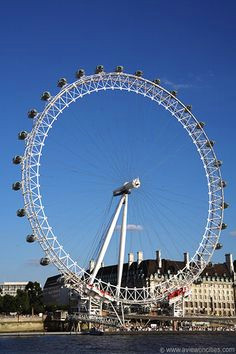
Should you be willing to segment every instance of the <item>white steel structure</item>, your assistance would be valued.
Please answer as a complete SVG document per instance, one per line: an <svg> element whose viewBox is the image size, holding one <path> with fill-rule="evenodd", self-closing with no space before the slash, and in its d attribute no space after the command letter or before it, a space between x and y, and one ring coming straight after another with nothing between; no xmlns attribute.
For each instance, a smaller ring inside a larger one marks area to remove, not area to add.
<svg viewBox="0 0 236 354"><path fill-rule="evenodd" d="M59 93L53 97L46 91L42 97L47 103L43 111L39 113L32 109L28 116L34 119L31 133L21 132L19 138L26 141L24 156L16 156L13 160L14 164L21 163L22 169L22 181L14 183L13 190L21 189L24 197L24 208L17 211L18 216L27 216L34 234L28 236L27 241L32 242L36 240L42 248L46 256L40 260L42 265L53 263L64 276L65 282L68 286L83 294L91 294L95 299L126 304L146 304L166 299L168 295L179 289L188 288L197 278L211 258L214 251L219 245L218 241L222 229L227 228L223 221L224 208L228 205L224 203L223 188L226 183L222 180L220 170L221 162L217 158L213 149L213 143L207 136L203 128L205 124L198 121L191 111L191 106L186 106L177 98L174 91L170 92L161 86L159 80L152 81L142 78L142 74L139 70L135 75L124 73L122 67L117 67L115 71L108 73L104 72L103 67L98 66L95 74L86 76L83 70L77 72L78 80L68 85L65 79L61 79L58 84L61 88ZM177 275L157 285L154 289L149 287L135 288L121 287L122 270L124 258L124 248L126 233L126 223L128 203L128 195L131 189L140 187L139 179L126 183L112 194L115 196L120 195L120 200L113 220L106 235L103 245L97 260L97 264L91 274L74 261L63 247L54 233L46 215L40 190L40 161L43 148L50 130L60 114L70 105L86 95L105 90L122 90L128 92L133 92L154 101L160 106L169 111L171 116L179 122L191 139L197 150L204 167L208 186L209 202L208 215L199 246L189 263L189 266L179 271ZM117 286L106 283L97 278L97 273L102 261L122 208L123 206L123 219L121 230Z"/></svg>

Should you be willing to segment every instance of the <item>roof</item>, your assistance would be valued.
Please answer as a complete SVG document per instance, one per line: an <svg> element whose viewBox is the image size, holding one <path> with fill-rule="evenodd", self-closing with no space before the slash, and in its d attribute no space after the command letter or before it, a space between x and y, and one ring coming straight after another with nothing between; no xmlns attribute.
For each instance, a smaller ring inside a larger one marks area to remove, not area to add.
<svg viewBox="0 0 236 354"><path fill-rule="evenodd" d="M217 264L211 265L207 265L205 269L203 270L202 275L206 275L208 274L210 276L231 276L230 272L226 264L227 263L219 263Z"/></svg>
<svg viewBox="0 0 236 354"><path fill-rule="evenodd" d="M176 273L181 269L182 269L185 265L183 261L174 261L170 260L162 259L162 267L158 269L158 264L156 260L150 259L146 259L148 260L144 260L139 264L139 266L137 262L133 262L128 268L128 263L123 264L123 273L127 273L127 272L131 273L134 271L142 271L145 277L149 277L153 274L157 273L159 269L160 274L167 274L169 270L172 273ZM105 275L110 275L117 274L117 270L118 266L116 265L110 265L112 266L107 266L99 269L97 276L97 278L101 277Z"/></svg>
<svg viewBox="0 0 236 354"><path fill-rule="evenodd" d="M18 286L26 285L29 283L27 282L0 282L0 286L5 286L3 285L11 286L11 285L15 286L19 285Z"/></svg>
<svg viewBox="0 0 236 354"><path fill-rule="evenodd" d="M43 289L51 287L54 287L59 285L58 282L58 280L61 276L61 274L59 274L48 278L47 279L43 288Z"/></svg>
<svg viewBox="0 0 236 354"><path fill-rule="evenodd" d="M185 265L185 261L179 261L166 259L162 259L162 266L160 269L158 266L158 262L154 259L148 259L144 260L138 265L137 261L133 262L129 267L127 262L123 266L123 275L122 279L123 285L128 286L139 286L139 279L143 286L143 280L157 273L162 275L171 274L176 274L179 270L183 269ZM213 264L209 263L203 271L202 276L209 276L232 277L226 263L221 263ZM103 280L114 284L117 282L118 264L100 268L96 278L100 278ZM44 286L44 289L49 287L58 286L58 279L62 276L60 274L48 278ZM234 266L234 270L236 273L236 260L233 262ZM87 270L88 274L90 272Z"/></svg>
<svg viewBox="0 0 236 354"><path fill-rule="evenodd" d="M152 259L147 260L143 260L138 266L138 262L133 262L129 267L127 262L123 266L123 276L130 277L128 276L137 273L142 274L144 278L148 278L156 273L163 275L168 274L175 274L186 266L184 261L178 261L166 259L162 259L162 267L159 269L157 261ZM231 275L226 263L220 263L218 264L210 264L203 270L202 275L217 276L226 276L230 277ZM112 278L112 276L117 274L118 269L118 265L110 265L112 266L107 266L99 269L97 277L102 279L109 276ZM234 262L234 266L236 266L236 262Z"/></svg>

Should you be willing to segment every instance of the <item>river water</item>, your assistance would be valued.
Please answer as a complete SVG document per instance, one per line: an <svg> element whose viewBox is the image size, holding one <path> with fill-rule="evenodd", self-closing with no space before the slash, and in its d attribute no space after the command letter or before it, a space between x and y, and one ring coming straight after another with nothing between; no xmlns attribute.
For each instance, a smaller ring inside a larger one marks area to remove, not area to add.
<svg viewBox="0 0 236 354"><path fill-rule="evenodd" d="M78 353L100 354L109 353L120 353L124 354L147 353L236 353L236 333L219 333L218 332L203 334L198 333L192 334L151 334L147 333L139 335L106 335L102 336L66 335L41 335L14 337L10 336L4 337L0 337L0 354L10 353L12 354L25 353L47 353L51 354L58 353L67 353L71 354Z"/></svg>

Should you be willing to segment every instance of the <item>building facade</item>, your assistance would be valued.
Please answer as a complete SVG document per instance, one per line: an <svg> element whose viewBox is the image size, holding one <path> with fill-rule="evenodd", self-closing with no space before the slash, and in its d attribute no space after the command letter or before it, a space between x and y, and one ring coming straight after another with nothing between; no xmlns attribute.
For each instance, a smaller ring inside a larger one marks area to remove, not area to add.
<svg viewBox="0 0 236 354"><path fill-rule="evenodd" d="M184 298L183 305L183 315L235 316L236 294L236 262L233 262L232 254L226 254L224 263L215 264L209 263L202 273L200 277L194 282L189 290L190 295ZM135 287L149 286L153 288L159 283L164 281L170 278L180 270L189 265L189 257L188 253L184 253L183 261L177 261L161 258L161 253L158 249L156 252L156 259L143 260L143 252L137 252L137 261L134 261L134 256L132 253L128 255L128 263L124 264L122 280L122 286ZM117 265L100 268L97 277L104 281L113 284L117 284ZM163 312L163 304L156 304L156 311Z"/></svg>
<svg viewBox="0 0 236 354"><path fill-rule="evenodd" d="M235 316L235 295L236 275L231 254L226 254L226 259L225 263L212 265L211 263L206 267L201 276L191 287L191 294L184 302L184 313L187 315L197 315L201 314L217 316Z"/></svg>
<svg viewBox="0 0 236 354"><path fill-rule="evenodd" d="M200 276L192 285L188 296L184 297L183 306L183 315L189 316L193 315L222 316L235 316L236 286L236 261L233 262L232 254L225 254L225 263L213 264L209 263ZM138 287L149 286L154 288L157 284L170 278L183 268L189 264L189 254L185 253L182 261L178 261L161 258L161 252L157 250L155 259L143 260L143 253L139 250L136 261L132 252L128 256L128 263L124 263L121 287ZM75 294L69 292L71 291L60 284L60 275L48 278L43 289L44 299L44 304L53 304L60 305L69 304L69 302L74 302L72 307L76 309L76 302L80 298ZM117 278L118 266L114 265L101 267L96 277L115 285L117 284ZM143 307L139 310L146 312L153 310L158 314L169 315L171 310L167 303L161 303L153 304L151 308L147 305L147 309ZM92 272L95 264L92 260L88 272ZM79 302L77 308L81 307Z"/></svg>
<svg viewBox="0 0 236 354"><path fill-rule="evenodd" d="M29 282L1 282L0 285L0 290L1 288L0 295L3 296L7 295L16 296L17 294L17 290L25 290L25 288L28 283Z"/></svg>
<svg viewBox="0 0 236 354"><path fill-rule="evenodd" d="M69 300L70 293L68 289L63 286L62 285L60 281L61 277L60 273L59 275L53 276L48 278L43 288L43 301L44 305L59 305L57 306L69 305L70 298Z"/></svg>
<svg viewBox="0 0 236 354"><path fill-rule="evenodd" d="M77 312L78 310L78 299L79 295L77 293L70 289L64 286L63 283L61 275L60 274L55 276L50 277L47 279L43 288L43 301L44 305L49 306L61 307L66 308L73 312Z"/></svg>

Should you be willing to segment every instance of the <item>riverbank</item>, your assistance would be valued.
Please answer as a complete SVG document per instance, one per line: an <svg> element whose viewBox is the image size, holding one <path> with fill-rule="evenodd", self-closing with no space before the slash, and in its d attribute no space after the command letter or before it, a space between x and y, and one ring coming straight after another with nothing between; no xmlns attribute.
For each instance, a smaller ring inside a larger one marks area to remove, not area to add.
<svg viewBox="0 0 236 354"><path fill-rule="evenodd" d="M44 325L43 321L33 321L35 322L27 321L23 322L8 322L0 323L0 334L3 333L7 333L26 332L43 332L44 330Z"/></svg>
<svg viewBox="0 0 236 354"><path fill-rule="evenodd" d="M116 336L126 336L149 335L184 335L195 335L197 334L202 335L223 334L227 336L228 335L236 335L236 331L202 331L196 330L198 331L110 331L104 332L104 335L111 336L109 335ZM7 336L15 337L32 336L71 336L84 335L84 333L82 332L49 332L41 331L43 332L37 331L39 332L12 332L0 333L0 337Z"/></svg>
<svg viewBox="0 0 236 354"><path fill-rule="evenodd" d="M43 332L44 330L44 321L43 317L35 316L1 316L0 319L0 334L3 333L7 333L26 332Z"/></svg>

